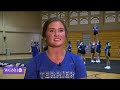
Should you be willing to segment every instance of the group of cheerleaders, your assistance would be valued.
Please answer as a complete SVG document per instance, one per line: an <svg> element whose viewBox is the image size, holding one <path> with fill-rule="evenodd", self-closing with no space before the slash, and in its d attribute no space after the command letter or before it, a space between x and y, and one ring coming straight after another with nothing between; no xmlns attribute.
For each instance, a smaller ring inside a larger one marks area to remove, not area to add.
<svg viewBox="0 0 120 90"><path fill-rule="evenodd" d="M101 44L98 38L98 26L95 24L93 27L93 31L94 41L89 43L88 47L83 41L77 40L77 53L80 57L81 55L82 60L83 58L84 64L86 64L86 57L85 59L86 50L89 46L90 50L91 56L91 63L100 63L101 62L100 58L101 48ZM103 68L107 69L111 69L110 62L109 57L110 59L110 48L111 48L109 40L108 42L107 40L104 51L105 52L106 66ZM67 48L70 53L72 50L72 46L70 41L68 41L68 45ZM96 54L96 59L95 57Z"/></svg>

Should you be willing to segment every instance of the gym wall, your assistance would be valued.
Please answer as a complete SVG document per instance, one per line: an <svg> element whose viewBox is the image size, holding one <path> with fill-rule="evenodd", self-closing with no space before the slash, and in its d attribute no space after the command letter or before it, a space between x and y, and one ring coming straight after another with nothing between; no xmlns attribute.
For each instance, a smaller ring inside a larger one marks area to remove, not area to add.
<svg viewBox="0 0 120 90"><path fill-rule="evenodd" d="M12 55L13 54L26 53L30 53L29 50L30 50L31 40L33 40L33 39L37 41L41 42L41 29L40 27L41 23L40 12L34 11L0 11L0 42L3 42L1 43L0 44L0 54L5 54L6 52L6 48L9 48Z"/></svg>

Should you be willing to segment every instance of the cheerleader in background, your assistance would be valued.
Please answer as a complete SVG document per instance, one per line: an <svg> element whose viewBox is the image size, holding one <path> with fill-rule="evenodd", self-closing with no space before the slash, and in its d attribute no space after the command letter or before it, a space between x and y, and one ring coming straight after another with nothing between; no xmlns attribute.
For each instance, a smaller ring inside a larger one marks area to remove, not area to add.
<svg viewBox="0 0 120 90"><path fill-rule="evenodd" d="M36 42L36 44L39 54L41 52L40 47L40 46L39 42Z"/></svg>
<svg viewBox="0 0 120 90"><path fill-rule="evenodd" d="M38 46L36 41L33 41L35 42L31 44L31 47L32 57L34 57L39 54L39 51Z"/></svg>
<svg viewBox="0 0 120 90"><path fill-rule="evenodd" d="M79 39L77 42L77 53L80 57L81 55L81 41Z"/></svg>
<svg viewBox="0 0 120 90"><path fill-rule="evenodd" d="M85 43L82 41L80 43L80 48L79 46L80 50L80 53L82 58L84 62L84 64L86 64L86 60L85 56L87 47Z"/></svg>
<svg viewBox="0 0 120 90"><path fill-rule="evenodd" d="M101 48L101 44L99 40L96 44L96 63L100 63L100 58Z"/></svg>
<svg viewBox="0 0 120 90"><path fill-rule="evenodd" d="M96 43L98 40L98 26L96 24L93 26L93 30L94 40Z"/></svg>
<svg viewBox="0 0 120 90"><path fill-rule="evenodd" d="M94 60L95 50L95 42L91 42L90 44L91 56L91 62L93 63L97 61Z"/></svg>
<svg viewBox="0 0 120 90"><path fill-rule="evenodd" d="M103 68L107 69L111 69L110 64L110 59L109 61L110 55L110 49L111 47L109 42L106 42L105 51L106 63L106 67Z"/></svg>
<svg viewBox="0 0 120 90"><path fill-rule="evenodd" d="M72 50L71 51L72 47L71 43L72 42L68 41L68 45L67 48L70 53Z"/></svg>

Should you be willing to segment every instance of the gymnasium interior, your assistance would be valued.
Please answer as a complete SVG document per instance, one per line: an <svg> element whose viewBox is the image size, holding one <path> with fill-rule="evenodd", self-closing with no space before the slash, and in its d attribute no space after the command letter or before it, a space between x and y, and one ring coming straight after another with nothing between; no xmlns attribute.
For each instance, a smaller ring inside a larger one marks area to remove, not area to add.
<svg viewBox="0 0 120 90"><path fill-rule="evenodd" d="M68 41L71 41L72 47L72 52L76 54L77 54L77 40L80 40L84 42L88 46L91 41L94 41L93 28L94 24L95 24L99 27L97 39L101 42L101 51L100 58L101 62L99 63L91 63L91 57L90 48L87 48L85 58L86 56L86 60L87 78L90 79L120 79L120 11L0 11L0 79L24 79L24 77L26 69L26 65L32 57L31 46L31 40L33 40L39 42L41 51L42 51L42 47L45 42L44 41L42 37L42 28L45 21L50 18L55 17L61 18L64 22L67 27L68 31L68 37L66 41L64 46L67 51L67 47ZM5 65L20 65L24 67L24 73L22 74L5 74L4 75L2 66L4 66ZM111 65L111 69L105 69L106 64L106 60L104 51L105 47L107 41L109 41L111 46L110 52L111 54L110 59ZM95 57L96 59L96 54Z"/></svg>

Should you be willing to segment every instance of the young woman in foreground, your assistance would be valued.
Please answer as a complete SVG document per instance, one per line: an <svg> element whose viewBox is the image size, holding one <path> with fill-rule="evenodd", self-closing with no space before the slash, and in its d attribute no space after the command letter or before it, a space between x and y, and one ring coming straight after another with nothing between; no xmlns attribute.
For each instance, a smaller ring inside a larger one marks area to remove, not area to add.
<svg viewBox="0 0 120 90"><path fill-rule="evenodd" d="M48 49L30 60L31 61L27 64L26 69L25 79L78 79L87 78L86 68L83 61L80 57L76 55L71 52L66 51L64 48L64 43L67 37L67 29L63 21L57 18L52 18L48 20L44 23L42 35L48 46Z"/></svg>

